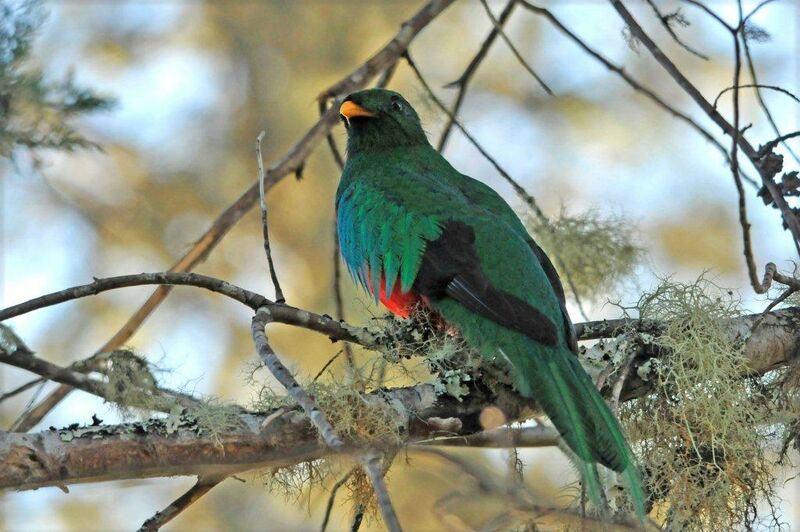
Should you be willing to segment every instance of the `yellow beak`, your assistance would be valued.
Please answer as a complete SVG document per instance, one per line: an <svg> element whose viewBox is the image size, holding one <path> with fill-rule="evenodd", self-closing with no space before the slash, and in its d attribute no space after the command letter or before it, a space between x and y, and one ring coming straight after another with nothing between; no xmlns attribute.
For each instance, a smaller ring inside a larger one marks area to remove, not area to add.
<svg viewBox="0 0 800 532"><path fill-rule="evenodd" d="M342 103L339 111L341 115L349 120L355 117L374 117L378 115L369 111L355 103L351 101L346 101Z"/></svg>

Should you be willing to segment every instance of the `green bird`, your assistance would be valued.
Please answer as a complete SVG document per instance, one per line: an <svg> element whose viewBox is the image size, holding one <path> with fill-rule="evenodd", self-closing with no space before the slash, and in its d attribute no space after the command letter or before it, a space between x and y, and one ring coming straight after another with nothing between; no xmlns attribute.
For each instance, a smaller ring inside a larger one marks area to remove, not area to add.
<svg viewBox="0 0 800 532"><path fill-rule="evenodd" d="M484 358L506 366L520 395L535 399L578 458L577 463L594 502L601 501L597 463L626 475L637 513L644 517L644 498L633 456L617 421L575 356L577 345L574 330L566 309L563 289L553 264L529 234L512 208L490 187L457 171L429 143L416 112L399 93L382 89L371 89L351 94L341 103L340 114L348 132L347 159L336 195L337 227L342 257L353 277L394 314L407 318L418 304L428 308L461 333L466 342Z"/></svg>

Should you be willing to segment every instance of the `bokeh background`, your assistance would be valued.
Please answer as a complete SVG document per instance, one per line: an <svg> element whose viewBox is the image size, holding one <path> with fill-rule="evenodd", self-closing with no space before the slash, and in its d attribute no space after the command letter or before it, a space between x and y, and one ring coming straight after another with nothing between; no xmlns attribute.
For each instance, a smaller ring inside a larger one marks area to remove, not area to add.
<svg viewBox="0 0 800 532"><path fill-rule="evenodd" d="M103 152L40 153L41 165L22 154L14 163L0 160L0 304L4 306L98 277L167 269L256 176L253 140L265 128L264 156L268 162L282 155L317 119L316 94L366 60L423 2L195 1L65 1L44 4L49 16L35 43L35 58L47 76L57 80L70 73L80 82L117 99L116 108L80 121L80 131L103 146ZM474 78L461 121L500 163L533 194L547 214L595 212L622 218L647 255L612 292L585 304L590 318L618 317L619 309L607 301L630 303L661 276L691 281L704 271L720 285L740 290L746 307L756 312L765 305L749 288L743 262L733 182L719 151L597 64L543 20L519 8L508 25L508 34L558 96L548 97L518 63L503 42L497 42ZM130 346L164 369L162 383L248 405L258 388L246 380L255 366L247 309L206 293L178 288L133 338ZM275 260L290 303L333 315L333 198L339 172L322 144L308 160L302 180L286 177L268 196ZM0 495L0 529L132 529L194 483L189 477L73 486L68 495L55 488ZM144 288L122 290L40 311L12 320L15 330L40 356L63 365L93 353L150 293ZM322 490L300 503L266 491L263 482L248 476L247 484L228 480L170 525L174 529L317 529L327 496ZM716 134L716 130L642 49L631 48L622 35L622 22L605 1L559 0L545 3L577 34ZM464 0L451 7L411 45L415 59L439 95L449 102L456 92L441 87L458 77L492 26L478 1ZM732 46L729 35L697 10L682 6L692 26L678 30L685 40L711 58L705 62L674 45L643 2L628 2L635 15L709 99L731 84ZM782 0L763 9L753 18L772 38L752 48L762 82L800 92L800 2ZM453 469L428 458L399 459L388 480L404 524L418 530L443 527L431 508L436 499L460 486ZM241 221L197 270L272 295L263 256L259 216L254 210ZM325 337L276 326L272 345L301 376L313 376L337 350ZM775 211L765 207L747 188L757 262L775 261L787 269L795 253ZM486 182L523 211L512 190L460 133L455 130L445 154L457 168ZM528 483L556 495L568 466L556 449L522 452ZM38 428L89 421L93 412L108 423L122 418L113 407L83 393L73 393ZM446 121L402 63L392 85L416 105L433 139ZM800 129L800 105L782 94L764 93L783 132ZM751 93L743 94L743 123L754 122L748 134L756 145L773 137ZM361 324L378 310L345 279L347 318ZM52 389L52 384L0 405L0 426L7 427L30 401ZM782 488L784 520L800 527L797 482ZM505 454L475 450L461 453L498 469L504 468ZM9 390L30 376L3 366L0 389ZM732 23L736 16L735 1L721 0L708 3ZM344 528L350 514L343 501L331 524ZM729 112L731 98L723 96L720 106ZM497 14L505 3L490 2ZM679 6L663 1L664 12ZM342 127L334 135L343 143Z"/></svg>

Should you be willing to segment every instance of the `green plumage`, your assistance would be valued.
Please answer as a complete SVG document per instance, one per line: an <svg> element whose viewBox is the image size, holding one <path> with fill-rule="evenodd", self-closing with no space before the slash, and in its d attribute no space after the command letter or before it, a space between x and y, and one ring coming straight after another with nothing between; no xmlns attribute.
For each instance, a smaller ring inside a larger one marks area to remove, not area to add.
<svg viewBox="0 0 800 532"><path fill-rule="evenodd" d="M599 463L627 475L639 515L644 515L644 501L632 456L619 425L571 350L571 326L559 295L563 293L552 268L509 205L491 188L455 170L428 142L414 110L395 92L375 89L354 94L348 99L375 116L355 116L348 121L348 157L337 193L337 220L342 255L352 275L376 297L382 279L387 295L399 280L401 290L407 293L426 272L421 270L426 249L455 221L467 225L473 233L478 275L500 293L509 294L547 317L557 331L557 342L547 346L516 330L512 330L470 308L464 302L446 295L428 298L431 307L461 332L467 343L486 358L507 366L521 395L536 399L578 458L578 465L593 497L599 499L599 481L594 463Z"/></svg>

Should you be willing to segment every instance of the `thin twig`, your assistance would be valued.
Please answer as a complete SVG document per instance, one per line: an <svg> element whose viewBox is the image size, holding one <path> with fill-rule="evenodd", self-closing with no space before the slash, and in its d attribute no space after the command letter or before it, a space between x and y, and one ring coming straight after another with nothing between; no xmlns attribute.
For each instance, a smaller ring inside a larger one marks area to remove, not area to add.
<svg viewBox="0 0 800 532"><path fill-rule="evenodd" d="M725 28L731 33L735 32L736 28L727 23L723 18L711 9L706 5L698 0L682 0L689 4L699 8Z"/></svg>
<svg viewBox="0 0 800 532"><path fill-rule="evenodd" d="M667 15L662 14L654 0L646 0L654 12L656 17L675 42L690 53L704 60L708 61L709 57L695 50L681 40L672 27L670 23L671 20L676 20L681 21L684 25L688 24L682 17L680 10Z"/></svg>
<svg viewBox="0 0 800 532"><path fill-rule="evenodd" d="M748 15L744 17L741 25L742 29L743 29L751 17L753 16L765 6L771 3L776 0L762 0L757 6L753 8Z"/></svg>
<svg viewBox="0 0 800 532"><path fill-rule="evenodd" d="M773 149L780 143L793 138L800 137L800 131L794 131L794 132L782 135L781 136L769 141L765 145L761 147L757 153L759 157L763 157L767 154Z"/></svg>
<svg viewBox="0 0 800 532"><path fill-rule="evenodd" d="M268 229L267 210L264 186L265 174L261 149L261 144L266 132L262 130L256 138L255 146L258 168L258 179L260 203L261 216L263 236L263 244L268 264L269 271L272 283L274 287L276 299L276 303L281 304L285 302L285 298L278 279L272 256Z"/></svg>
<svg viewBox="0 0 800 532"><path fill-rule="evenodd" d="M328 360L318 372L312 380L312 382L316 382L324 373L331 365L343 352L343 350L340 350ZM349 344L344 344L347 345Z"/></svg>
<svg viewBox="0 0 800 532"><path fill-rule="evenodd" d="M737 140L738 146L759 172L762 182L782 215L784 222L790 231L795 242L800 244L800 222L794 214L773 179L777 170L763 164L762 158L758 156L758 152L735 127L728 122L703 96L697 87L689 81L686 77L647 34L627 9L621 0L608 0L626 24L635 38L644 45L662 67L674 80L695 102L711 120L721 128L724 133ZM728 26L725 21L720 22Z"/></svg>
<svg viewBox="0 0 800 532"><path fill-rule="evenodd" d="M344 160L331 130L326 136L327 143L335 163L341 172L344 165ZM324 98L320 98L318 101L318 108L321 117L327 112L328 99Z"/></svg>
<svg viewBox="0 0 800 532"><path fill-rule="evenodd" d="M155 532L172 520L216 486L225 480L226 476L214 476L210 477L198 477L197 481L194 486L167 506L162 510L155 513L152 517L145 521L139 529L139 532Z"/></svg>
<svg viewBox="0 0 800 532"><path fill-rule="evenodd" d="M380 455L376 452L371 452L364 456L361 461L362 466L369 477L376 495L377 501L387 529L391 532L401 532L401 527L387 490L384 479L385 471L381 464Z"/></svg>
<svg viewBox="0 0 800 532"><path fill-rule="evenodd" d="M783 292L766 307L762 313L762 316L765 316L776 307L783 302L789 297L798 291L795 287L789 287ZM755 325L752 327L755 328Z"/></svg>
<svg viewBox="0 0 800 532"><path fill-rule="evenodd" d="M522 56L505 32L503 28L492 12L486 0L480 0L488 17L491 21L493 25L498 31L500 36L508 46L515 57L523 67L539 84L549 96L554 96L553 92L547 84L543 80L533 69Z"/></svg>
<svg viewBox="0 0 800 532"><path fill-rule="evenodd" d="M335 483L331 490L326 507L326 509L321 527L321 532L325 532L331 516L334 503L339 489L346 484L358 468L354 467L344 476Z"/></svg>
<svg viewBox="0 0 800 532"><path fill-rule="evenodd" d="M738 85L738 89L745 88L752 88L773 90L784 94L788 96L799 103L800 103L800 99L791 92L779 86L767 85L756 83L749 84L742 84ZM737 88L735 85L724 89L718 94L713 103L713 107L717 108L719 100L724 94ZM776 131L776 135L780 135L780 132Z"/></svg>
<svg viewBox="0 0 800 532"><path fill-rule="evenodd" d="M454 125L454 118L458 116L465 97L469 83L505 24L509 18L516 4L516 0L509 0L505 7L497 19L498 24L494 24L488 35L484 40L475 56L474 56L458 79L445 85L445 88L458 88L458 93L448 116L447 121L441 134L437 144L437 151L442 152L445 146Z"/></svg>
<svg viewBox="0 0 800 532"><path fill-rule="evenodd" d="M544 425L537 425L533 427L512 428L508 427L502 427L465 436L426 439L416 443L414 445L437 446L473 447L486 448L507 448L511 447L528 448L548 447L558 445L560 437L557 431L552 427Z"/></svg>
<svg viewBox="0 0 800 532"><path fill-rule="evenodd" d="M591 47L582 39L568 28L549 10L532 4L526 0L518 0L523 7L535 14L542 16L547 20L591 57L604 65L607 69L616 74L634 90L641 93L652 101L659 107L688 125L718 149L730 166L731 162L727 148L708 131L697 122L686 114L674 108L654 92L629 75L622 67L613 63L597 51ZM756 182L750 178L743 175L752 185L757 186Z"/></svg>
<svg viewBox="0 0 800 532"><path fill-rule="evenodd" d="M738 155L739 140L741 135L739 124L740 117L739 90L741 67L741 56L740 43L735 31L731 34L734 42L734 56L735 62L733 78L733 109L735 134L732 139L731 154L732 163L731 168L738 196L738 204L739 220L742 231L743 243L743 252L750 282L752 287L756 293L762 293L763 288L760 284L757 276L755 259L753 254L750 231L751 226L748 220L747 215L745 194L739 172ZM741 1L737 1L740 19L743 17ZM716 100L714 106L716 109Z"/></svg>
<svg viewBox="0 0 800 532"><path fill-rule="evenodd" d="M37 378L25 383L10 391L0 395L0 403L15 396L28 390L31 388L46 382L46 380L42 378Z"/></svg>

